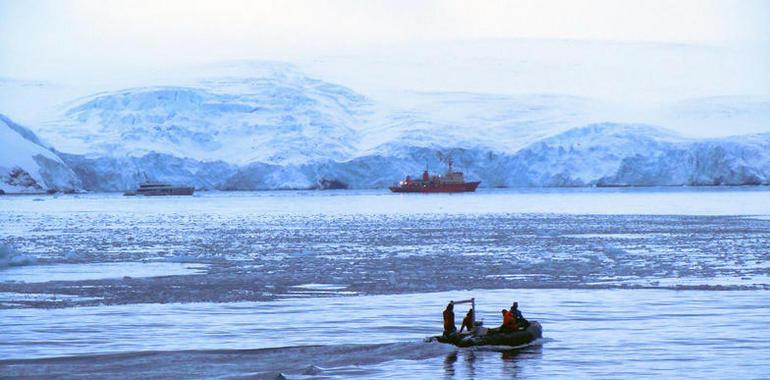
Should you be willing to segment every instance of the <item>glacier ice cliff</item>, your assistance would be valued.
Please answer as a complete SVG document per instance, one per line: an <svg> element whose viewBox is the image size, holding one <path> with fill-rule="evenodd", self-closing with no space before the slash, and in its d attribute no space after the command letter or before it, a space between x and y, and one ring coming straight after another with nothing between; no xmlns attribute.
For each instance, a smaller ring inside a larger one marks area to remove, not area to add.
<svg viewBox="0 0 770 380"><path fill-rule="evenodd" d="M439 172L445 169L438 156L452 154L456 166L485 187L751 185L770 184L770 133L707 139L689 138L654 125L613 121L600 103L588 98L554 94L500 95L458 92L403 92L397 105L370 98L345 87L311 78L286 65L277 65L258 75L212 77L182 86L138 87L96 94L70 102L58 118L35 128L56 150L49 149L33 132L5 118L0 119L0 186L7 191L34 191L80 189L95 191L121 191L134 188L146 179L193 185L198 189L241 190L314 188L323 180L339 181L353 188L384 188L409 174L416 175L426 168ZM670 111L692 116L693 123L706 117L721 123L770 116L770 103L759 98L698 98L675 106Z"/></svg>

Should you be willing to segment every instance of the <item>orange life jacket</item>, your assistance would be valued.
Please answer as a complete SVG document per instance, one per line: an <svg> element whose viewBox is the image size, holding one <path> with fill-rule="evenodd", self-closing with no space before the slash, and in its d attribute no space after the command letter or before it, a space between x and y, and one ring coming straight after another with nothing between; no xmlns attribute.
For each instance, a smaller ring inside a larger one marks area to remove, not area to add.
<svg viewBox="0 0 770 380"><path fill-rule="evenodd" d="M451 331L455 330L454 316L454 312L449 310L445 310L443 313L444 330L447 331Z"/></svg>
<svg viewBox="0 0 770 380"><path fill-rule="evenodd" d="M473 324L473 316L471 315L466 315L462 322L463 326L467 326L468 328L472 328Z"/></svg>
<svg viewBox="0 0 770 380"><path fill-rule="evenodd" d="M506 311L503 318L503 326L511 326L511 327L515 326L516 322L516 318L515 317L511 311Z"/></svg>

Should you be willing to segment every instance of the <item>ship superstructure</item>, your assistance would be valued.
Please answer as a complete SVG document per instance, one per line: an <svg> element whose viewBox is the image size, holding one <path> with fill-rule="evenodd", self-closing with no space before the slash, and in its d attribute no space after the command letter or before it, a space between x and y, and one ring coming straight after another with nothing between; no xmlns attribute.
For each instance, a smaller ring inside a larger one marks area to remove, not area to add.
<svg viewBox="0 0 770 380"><path fill-rule="evenodd" d="M454 171L452 167L452 159L447 160L448 168L447 172L443 175L431 175L426 169L420 178L415 179L408 175L404 180L388 188L393 192L402 193L406 192L409 193L413 192L420 193L441 193L464 192L474 192L479 185L480 181L465 182L464 173L460 171Z"/></svg>
<svg viewBox="0 0 770 380"><path fill-rule="evenodd" d="M168 184L153 182L146 182L140 185L138 190L124 193L124 195L138 195L153 196L176 195L193 195L194 191L194 187L180 186L175 186Z"/></svg>

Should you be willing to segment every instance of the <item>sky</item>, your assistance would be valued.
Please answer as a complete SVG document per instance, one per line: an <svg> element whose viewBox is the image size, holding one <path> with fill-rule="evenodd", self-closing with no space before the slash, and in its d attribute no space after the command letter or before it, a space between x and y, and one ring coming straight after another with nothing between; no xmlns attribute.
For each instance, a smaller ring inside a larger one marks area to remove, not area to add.
<svg viewBox="0 0 770 380"><path fill-rule="evenodd" d="M68 0L0 0L0 77L46 79L106 72L127 71L160 66L167 67L237 59L269 59L286 60L364 47L421 44L479 39L506 39L529 38L668 42L728 46L770 46L770 1L742 0L581 0L493 1L373 0L259 1L237 0L212 1L190 0Z"/></svg>
<svg viewBox="0 0 770 380"><path fill-rule="evenodd" d="M553 94L584 97L608 103L603 112L613 121L642 122L664 125L690 136L710 137L770 131L770 0L443 0L165 0L0 0L0 111L30 125L53 119L68 102L95 93L149 85L194 85L202 79L225 75L254 75L251 61L287 61L303 74L352 89L383 104L410 107L412 98L404 92L466 92L514 95ZM708 112L692 106L686 118L680 108L667 108L690 100L720 98ZM245 71L227 71L233 61L246 62ZM28 80L45 82L45 86L30 85Z"/></svg>

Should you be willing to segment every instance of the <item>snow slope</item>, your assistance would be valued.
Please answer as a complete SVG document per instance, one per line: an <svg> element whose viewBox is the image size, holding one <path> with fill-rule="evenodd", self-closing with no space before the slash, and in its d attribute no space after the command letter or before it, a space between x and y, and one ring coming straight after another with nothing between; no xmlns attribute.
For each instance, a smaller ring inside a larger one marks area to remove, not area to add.
<svg viewBox="0 0 770 380"><path fill-rule="evenodd" d="M716 131L721 131L721 136L730 135L752 134L758 131L767 131L770 126L770 96L715 96L693 98L674 102L662 108L654 118L659 123L674 126L681 130L699 130L705 132L701 137L721 137Z"/></svg>
<svg viewBox="0 0 770 380"><path fill-rule="evenodd" d="M457 163L470 171L477 155L513 153L541 139L599 119L597 104L589 99L555 95L508 96L467 93L406 93L403 100L411 106L375 105L361 95L319 81L315 82L323 93L323 101L317 101L315 89L308 95L271 82L271 93L263 91L248 108L235 104L236 92L253 90L255 79L210 80L202 87L137 89L99 95L81 102L67 110L65 124L57 124L55 140L78 154L67 154L65 159L82 178L86 188L97 190L124 190L133 187L145 177L175 183L190 183L203 188L234 189L309 188L322 179L339 179L355 187L385 187L406 174L421 171L426 165L436 170L444 170L437 156L438 152L468 151L467 156L457 157ZM214 82L221 92L223 82L228 84L229 95L217 94L208 89ZM253 121L255 111L273 119L261 124ZM212 112L208 104L214 103L233 112ZM300 115L307 119L298 124Z"/></svg>
<svg viewBox="0 0 770 380"><path fill-rule="evenodd" d="M0 190L7 192L37 192L51 190L69 191L80 188L80 180L56 154L44 147L36 135L29 130L15 123L3 115L0 115Z"/></svg>
<svg viewBox="0 0 770 380"><path fill-rule="evenodd" d="M265 77L221 78L206 81L195 87L178 87L170 86L135 88L95 95L79 101L66 110L63 119L43 125L44 133L63 151L77 154L139 157L151 153L168 154L177 157L206 161L220 160L236 164L256 162L285 163L299 163L325 158L346 159L354 154L358 136L353 129L356 123L355 116L363 111L368 102L364 97L342 87L306 77L291 71L281 71Z"/></svg>
<svg viewBox="0 0 770 380"><path fill-rule="evenodd" d="M646 123L631 123L635 116L614 104L590 98L560 94L530 94L506 95L465 92L400 91L387 102L366 96L345 87L308 77L289 64L267 63L236 63L202 79L180 81L180 85L135 87L102 92L67 103L58 117L39 125L40 132L60 151L60 155L80 179L85 190L119 191L133 188L145 178L208 189L239 190L313 187L322 179L340 180L355 188L381 188L427 167L434 171L445 170L439 157L451 154L468 177L481 180L483 187L514 186L616 186L754 184L768 184L768 134L702 139L695 139ZM769 114L765 97L718 97L685 100L660 109L656 120L698 123L708 120L719 125L752 123L746 130L761 129Z"/></svg>

